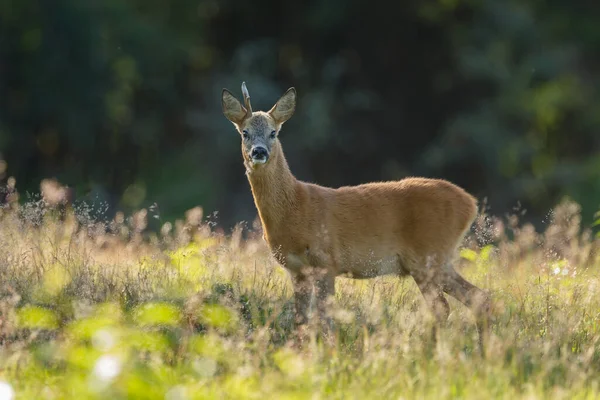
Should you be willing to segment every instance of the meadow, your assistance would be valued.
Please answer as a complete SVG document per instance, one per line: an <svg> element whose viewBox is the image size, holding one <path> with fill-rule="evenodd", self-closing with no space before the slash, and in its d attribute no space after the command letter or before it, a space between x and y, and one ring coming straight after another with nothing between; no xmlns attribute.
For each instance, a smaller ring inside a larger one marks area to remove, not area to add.
<svg viewBox="0 0 600 400"><path fill-rule="evenodd" d="M413 281L390 276L360 281L338 278L336 285L336 300L330 311L337 324L335 345L322 344L313 328L310 341L301 350L294 344L291 287L286 272L270 257L259 231L242 227L224 233L206 219L201 208L191 209L181 221L163 224L157 233L147 228L154 217L148 209L127 216L119 214L107 224L96 221L85 207L56 207L45 199L0 208L0 400L15 399L323 399L454 399L513 398L591 399L600 398L600 240L591 221L581 221L579 205L567 200L553 208L540 231L519 221L519 212L497 218L482 212L460 251L457 262L460 273L493 296L495 319L484 355L478 352L476 331L470 311L451 298L452 314L434 342L428 334L433 322Z"/></svg>

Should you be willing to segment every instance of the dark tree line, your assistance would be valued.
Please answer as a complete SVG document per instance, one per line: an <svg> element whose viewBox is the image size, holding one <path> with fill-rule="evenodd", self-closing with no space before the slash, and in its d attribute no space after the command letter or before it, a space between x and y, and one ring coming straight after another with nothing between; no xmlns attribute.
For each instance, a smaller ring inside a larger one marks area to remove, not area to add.
<svg viewBox="0 0 600 400"><path fill-rule="evenodd" d="M288 2L268 0L248 1L184 0L8 0L0 3L0 154L7 167L0 174L3 183L13 176L21 193L38 191L41 178L54 177L75 189L77 199L108 202L113 210L158 205L161 219L175 218L197 204L220 212L219 220L227 225L255 216L239 153L239 139L220 111L220 90L225 86L237 93L242 79L248 83L255 109L269 108L289 85L299 92L298 112L286 126L281 137L293 171L299 178L334 186L420 175L450 178L481 198L488 197L493 212L501 213L520 203L538 220L565 194L581 203L588 218L600 205L600 107L599 74L600 27L595 19L600 9L596 2L463 0L436 0L375 3L355 0Z"/></svg>

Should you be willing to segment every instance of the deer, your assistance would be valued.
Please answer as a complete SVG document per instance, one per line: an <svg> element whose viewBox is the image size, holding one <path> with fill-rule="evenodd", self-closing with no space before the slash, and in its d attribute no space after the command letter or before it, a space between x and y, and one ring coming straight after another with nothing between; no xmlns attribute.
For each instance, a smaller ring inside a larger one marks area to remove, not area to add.
<svg viewBox="0 0 600 400"><path fill-rule="evenodd" d="M279 137L283 124L291 118L295 111L297 95L295 88L290 87L269 111L252 111L248 88L242 82L243 105L227 88L222 90L222 111L240 134L243 161L266 243L277 262L288 271L292 281L295 325L299 330L308 325L311 299L315 299L317 313L324 324L326 333L333 324L327 313L327 304L335 294L335 277L363 279L392 274L401 277L412 276L438 326L449 318L450 308L444 294L450 295L469 308L476 317L481 348L485 316L490 312L490 300L486 292L464 279L453 267L456 251L476 217L478 212L477 200L459 186L442 179L411 177L396 181L376 182L336 188L326 187L296 179L289 168Z"/></svg>

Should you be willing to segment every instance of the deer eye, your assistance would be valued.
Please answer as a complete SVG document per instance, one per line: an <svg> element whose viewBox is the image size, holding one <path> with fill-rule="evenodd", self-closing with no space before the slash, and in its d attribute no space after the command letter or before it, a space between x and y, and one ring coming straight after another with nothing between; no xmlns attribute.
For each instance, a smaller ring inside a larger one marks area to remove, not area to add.
<svg viewBox="0 0 600 400"><path fill-rule="evenodd" d="M272 131L270 135L271 140L272 139L275 139L277 133L276 131Z"/></svg>
<svg viewBox="0 0 600 400"><path fill-rule="evenodd" d="M249 135L248 131L244 130L242 133L242 135L244 139L248 139Z"/></svg>

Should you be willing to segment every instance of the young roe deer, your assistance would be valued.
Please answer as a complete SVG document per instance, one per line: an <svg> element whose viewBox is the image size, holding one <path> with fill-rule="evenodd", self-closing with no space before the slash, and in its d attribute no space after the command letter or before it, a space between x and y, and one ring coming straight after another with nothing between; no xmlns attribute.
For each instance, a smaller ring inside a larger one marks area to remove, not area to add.
<svg viewBox="0 0 600 400"><path fill-rule="evenodd" d="M249 94L243 82L243 106L227 88L222 91L222 105L224 114L235 126L242 138L242 153L248 178L264 232L264 238L277 261L288 270L291 276L294 290L295 323L304 326L308 321L308 309L313 289L316 296L317 312L330 323L325 314L326 299L334 294L334 278L341 275L361 279L387 274L408 275L412 276L438 321L448 319L449 307L443 293L449 294L472 309L478 317L486 316L490 301L484 292L461 277L452 266L456 249L478 213L476 200L461 188L445 180L420 178L407 178L399 181L371 183L334 189L297 180L289 169L278 136L283 125L294 113L296 102L296 90L290 87L268 112L252 111Z"/></svg>

